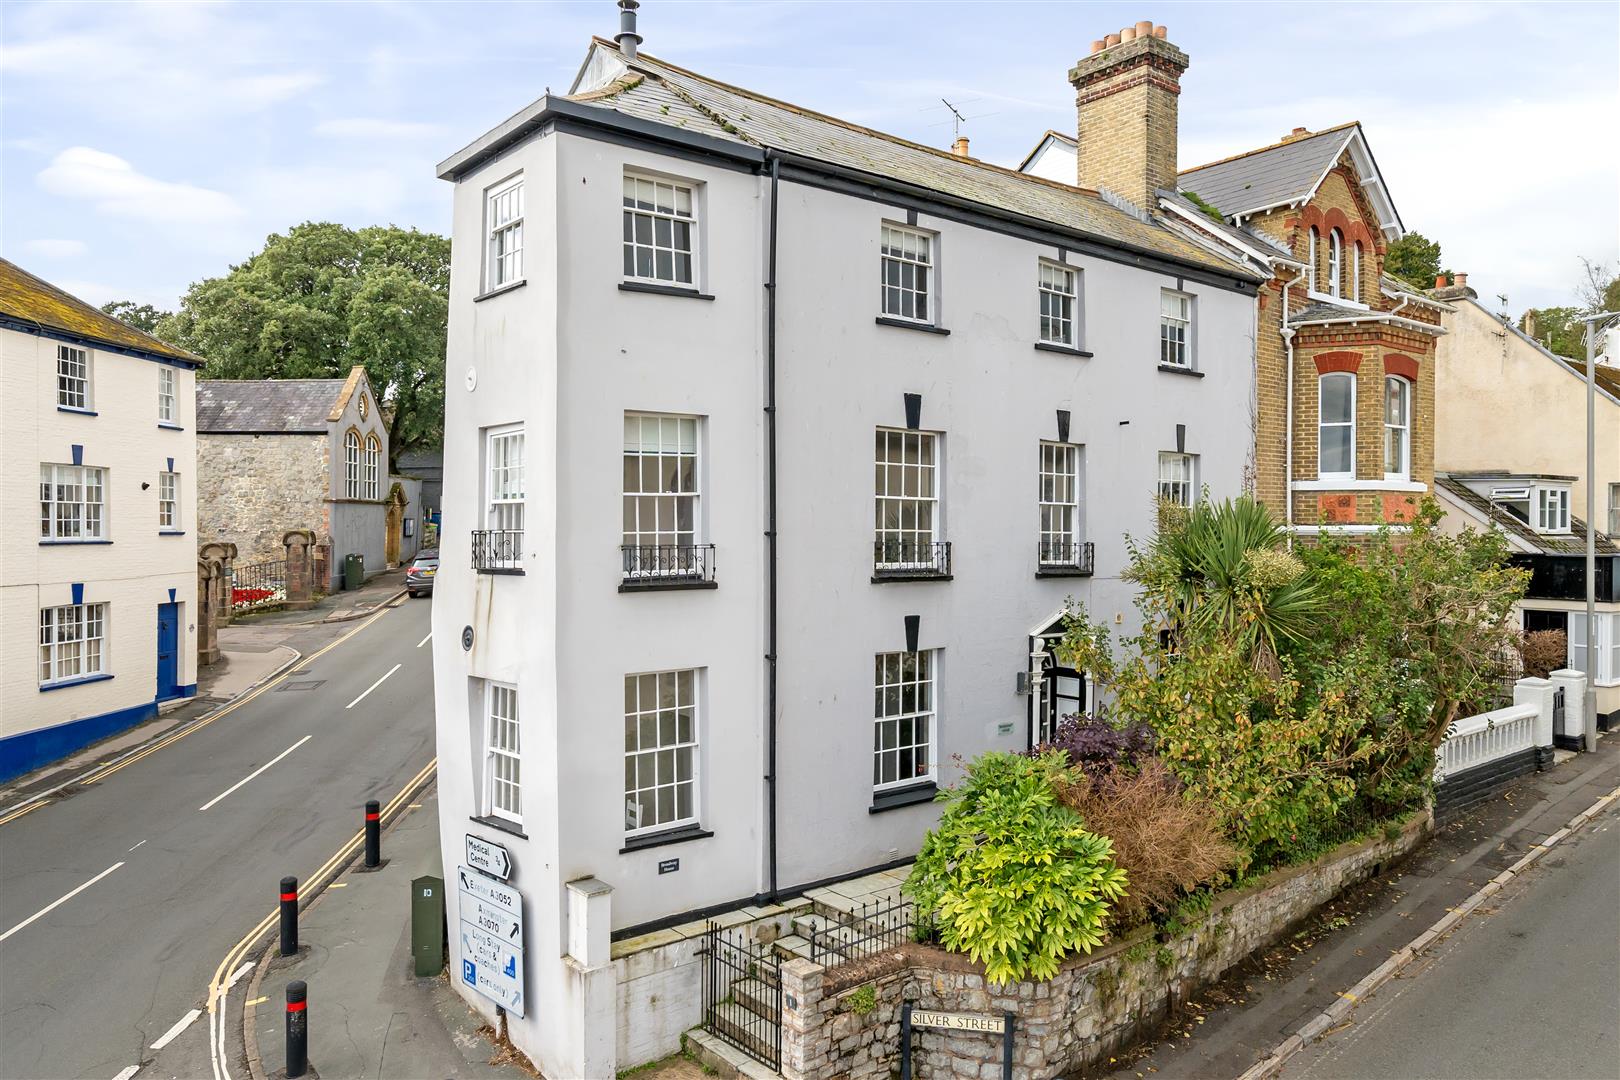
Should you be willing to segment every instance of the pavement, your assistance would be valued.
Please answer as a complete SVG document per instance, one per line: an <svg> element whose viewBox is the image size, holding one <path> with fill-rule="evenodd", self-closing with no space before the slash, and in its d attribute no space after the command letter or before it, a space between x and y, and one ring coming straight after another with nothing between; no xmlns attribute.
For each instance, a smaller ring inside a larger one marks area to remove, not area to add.
<svg viewBox="0 0 1620 1080"><path fill-rule="evenodd" d="M1521 778L1498 797L1440 828L1426 845L1384 877L1353 889L1318 911L1291 935L1237 967L1224 980L1193 995L1170 1020L1133 1052L1119 1055L1108 1077L1112 1080L1236 1077L1269 1055L1272 1050L1385 961L1543 840L1620 784L1620 737L1602 738L1595 753L1578 755L1548 771ZM1614 981L1590 978L1585 970L1573 980L1538 986L1536 993L1550 996L1603 995ZM1607 912L1578 933L1587 939L1605 933L1613 944L1615 923L1614 872L1611 859ZM1360 1075L1403 1078L1421 1074L1394 1068ZM1459 1077L1492 1074L1444 1069L1428 1075ZM1484 1038L1491 1032L1458 1028L1458 1038ZM1558 1072L1533 1069L1518 1076L1561 1076ZM1446 948L1461 929L1424 952ZM1402 973L1398 985L1424 975ZM1360 1008L1351 1014L1351 1025L1362 1022ZM1541 873L1556 878L1556 861Z"/></svg>
<svg viewBox="0 0 1620 1080"><path fill-rule="evenodd" d="M273 942L248 989L247 1057L257 1080L285 1071L285 986L295 978L307 982L308 1057L311 1068L322 1077L527 1078L531 1075L514 1064L491 1065L496 1048L478 1029L481 1023L443 977L416 978L411 950L411 896L413 879L427 875L442 877L435 790L411 803L381 839L382 868L371 872L354 866L337 878L300 916L300 955L278 958Z"/></svg>
<svg viewBox="0 0 1620 1080"><path fill-rule="evenodd" d="M246 682L252 664L276 664L282 644L303 654L297 664L246 695L153 742L73 776L68 786L26 804L0 803L0 1077L29 1078L248 1075L244 1061L214 1047L239 1042L243 984L228 992L216 1015L236 1028L216 1036L216 1016L206 1013L221 965L274 909L279 879L290 874L306 881L341 863L360 827L366 799L392 800L431 775L435 752L429 601L403 602L351 623L275 629L242 639L266 648L259 658L228 666L229 678ZM256 629L251 622L229 628L233 639ZM19 786L34 788L51 780L36 773Z"/></svg>

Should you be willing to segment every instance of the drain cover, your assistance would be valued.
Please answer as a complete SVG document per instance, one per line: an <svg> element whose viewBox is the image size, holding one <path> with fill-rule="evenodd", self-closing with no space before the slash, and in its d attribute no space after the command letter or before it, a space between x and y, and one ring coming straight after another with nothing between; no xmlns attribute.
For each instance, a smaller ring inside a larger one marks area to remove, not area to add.
<svg viewBox="0 0 1620 1080"><path fill-rule="evenodd" d="M286 683L279 687L276 692L291 692L312 690L324 684L325 680L295 680Z"/></svg>

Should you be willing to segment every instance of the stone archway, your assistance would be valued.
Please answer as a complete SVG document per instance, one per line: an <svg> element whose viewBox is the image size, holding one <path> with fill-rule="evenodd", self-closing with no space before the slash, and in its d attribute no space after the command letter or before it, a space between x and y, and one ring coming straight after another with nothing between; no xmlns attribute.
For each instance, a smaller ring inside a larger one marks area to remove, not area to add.
<svg viewBox="0 0 1620 1080"><path fill-rule="evenodd" d="M400 562L404 513L407 500L400 484L394 482L385 501L385 564L390 567L397 567Z"/></svg>

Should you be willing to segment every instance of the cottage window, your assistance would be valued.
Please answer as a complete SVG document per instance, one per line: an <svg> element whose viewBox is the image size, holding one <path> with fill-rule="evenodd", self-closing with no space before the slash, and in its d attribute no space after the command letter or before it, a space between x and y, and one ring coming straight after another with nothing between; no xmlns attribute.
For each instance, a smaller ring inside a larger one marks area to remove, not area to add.
<svg viewBox="0 0 1620 1080"><path fill-rule="evenodd" d="M697 544L699 485L697 422L695 418L652 414L626 413L624 419L622 513L622 541L627 575L685 572L693 565L690 550Z"/></svg>
<svg viewBox="0 0 1620 1080"><path fill-rule="evenodd" d="M159 418L161 422L172 423L177 420L175 370L166 366L159 366L158 371L159 384L158 399Z"/></svg>
<svg viewBox="0 0 1620 1080"><path fill-rule="evenodd" d="M1327 271L1327 293L1334 297L1342 297L1344 293L1342 286L1343 252L1343 237L1341 231L1336 228L1330 231L1329 236Z"/></svg>
<svg viewBox="0 0 1620 1080"><path fill-rule="evenodd" d="M101 468L42 463L40 467L41 539L51 541L80 540L100 540L106 538L105 495L107 469Z"/></svg>
<svg viewBox="0 0 1620 1080"><path fill-rule="evenodd" d="M937 566L936 542L938 534L938 476L937 435L907 430L877 429L875 445L875 536L878 548L876 564L879 569L927 569Z"/></svg>
<svg viewBox="0 0 1620 1080"><path fill-rule="evenodd" d="M1077 558L1076 546L1079 540L1078 473L1079 448L1073 445L1043 442L1040 446L1039 477L1039 507L1040 519L1039 560L1042 565L1075 566Z"/></svg>
<svg viewBox="0 0 1620 1080"><path fill-rule="evenodd" d="M1161 293L1160 337L1161 341L1160 363L1167 366L1190 369L1192 365L1190 342L1193 316L1191 296L1164 288Z"/></svg>
<svg viewBox="0 0 1620 1080"><path fill-rule="evenodd" d="M933 235L889 225L883 225L881 231L880 286L882 316L923 323L932 322L932 306Z"/></svg>
<svg viewBox="0 0 1620 1080"><path fill-rule="evenodd" d="M1565 488L1555 488L1541 487L1538 491L1538 530L1547 533L1568 533L1570 528L1569 490Z"/></svg>
<svg viewBox="0 0 1620 1080"><path fill-rule="evenodd" d="M695 281L696 200L692 186L626 173L623 179L623 270L625 279L670 285L693 286Z"/></svg>
<svg viewBox="0 0 1620 1080"><path fill-rule="evenodd" d="M1411 382L1400 376L1388 376L1385 380L1385 441L1384 468L1386 480L1407 480L1410 474L1410 436Z"/></svg>
<svg viewBox="0 0 1620 1080"><path fill-rule="evenodd" d="M165 531L177 531L179 527L179 478L176 472L163 472L159 474L158 491L158 505L159 529Z"/></svg>
<svg viewBox="0 0 1620 1080"><path fill-rule="evenodd" d="M361 496L361 442L357 432L351 430L345 434L345 498L358 500Z"/></svg>
<svg viewBox="0 0 1620 1080"><path fill-rule="evenodd" d="M57 345L57 405L65 408L86 410L91 407L89 354L86 350L66 345Z"/></svg>
<svg viewBox="0 0 1620 1080"><path fill-rule="evenodd" d="M487 811L490 815L520 824L522 819L521 764L521 736L517 687L488 681L485 696L486 726L486 769Z"/></svg>
<svg viewBox="0 0 1620 1080"><path fill-rule="evenodd" d="M1040 341L1048 343L1078 348L1075 320L1075 306L1077 298L1077 274L1073 269L1043 261L1039 265L1038 283L1040 315Z"/></svg>
<svg viewBox="0 0 1620 1080"><path fill-rule="evenodd" d="M364 477L365 498L375 500L380 498L380 483L379 478L381 458L380 442L375 434L368 434L365 444Z"/></svg>
<svg viewBox="0 0 1620 1080"><path fill-rule="evenodd" d="M1193 502L1196 478L1196 455L1172 452L1159 452L1158 492L1159 498L1177 506L1190 507Z"/></svg>
<svg viewBox="0 0 1620 1080"><path fill-rule="evenodd" d="M523 426L516 425L490 430L488 434L488 473L486 518L489 529L506 532L520 532L524 527L525 475L525 443Z"/></svg>
<svg viewBox="0 0 1620 1080"><path fill-rule="evenodd" d="M624 718L625 834L634 835L696 823L698 816L699 677L695 669L628 675L624 678Z"/></svg>
<svg viewBox="0 0 1620 1080"><path fill-rule="evenodd" d="M523 276L523 248L524 198L522 178L519 177L492 188L487 196L488 263L486 273L486 289L495 289L521 280Z"/></svg>
<svg viewBox="0 0 1620 1080"><path fill-rule="evenodd" d="M105 629L107 605L103 603L43 607L39 614L39 684L43 685L105 673Z"/></svg>
<svg viewBox="0 0 1620 1080"><path fill-rule="evenodd" d="M935 657L933 649L917 652L893 652L876 654L874 674L874 790L884 790L934 778L935 689Z"/></svg>
<svg viewBox="0 0 1620 1080"><path fill-rule="evenodd" d="M1322 479L1347 479L1354 477L1355 427L1355 375L1347 372L1332 372L1319 377L1319 440L1318 477Z"/></svg>

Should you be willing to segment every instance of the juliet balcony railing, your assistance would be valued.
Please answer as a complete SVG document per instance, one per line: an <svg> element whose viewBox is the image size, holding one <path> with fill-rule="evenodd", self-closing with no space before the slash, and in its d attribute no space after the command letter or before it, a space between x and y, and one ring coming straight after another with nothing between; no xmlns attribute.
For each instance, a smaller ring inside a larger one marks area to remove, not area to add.
<svg viewBox="0 0 1620 1080"><path fill-rule="evenodd" d="M1092 576L1094 572L1094 546L1092 542L1055 542L1043 541L1038 543L1038 576Z"/></svg>
<svg viewBox="0 0 1620 1080"><path fill-rule="evenodd" d="M620 591L668 588L712 588L716 586L715 577L716 562L714 544L704 545L625 545L621 546L622 562L622 577Z"/></svg>
<svg viewBox="0 0 1620 1080"><path fill-rule="evenodd" d="M874 549L873 581L949 579L952 575L952 547L949 541L919 541L893 538L874 540Z"/></svg>
<svg viewBox="0 0 1620 1080"><path fill-rule="evenodd" d="M521 573L522 567L523 530L476 530L471 533L472 567L476 572L491 573Z"/></svg>

